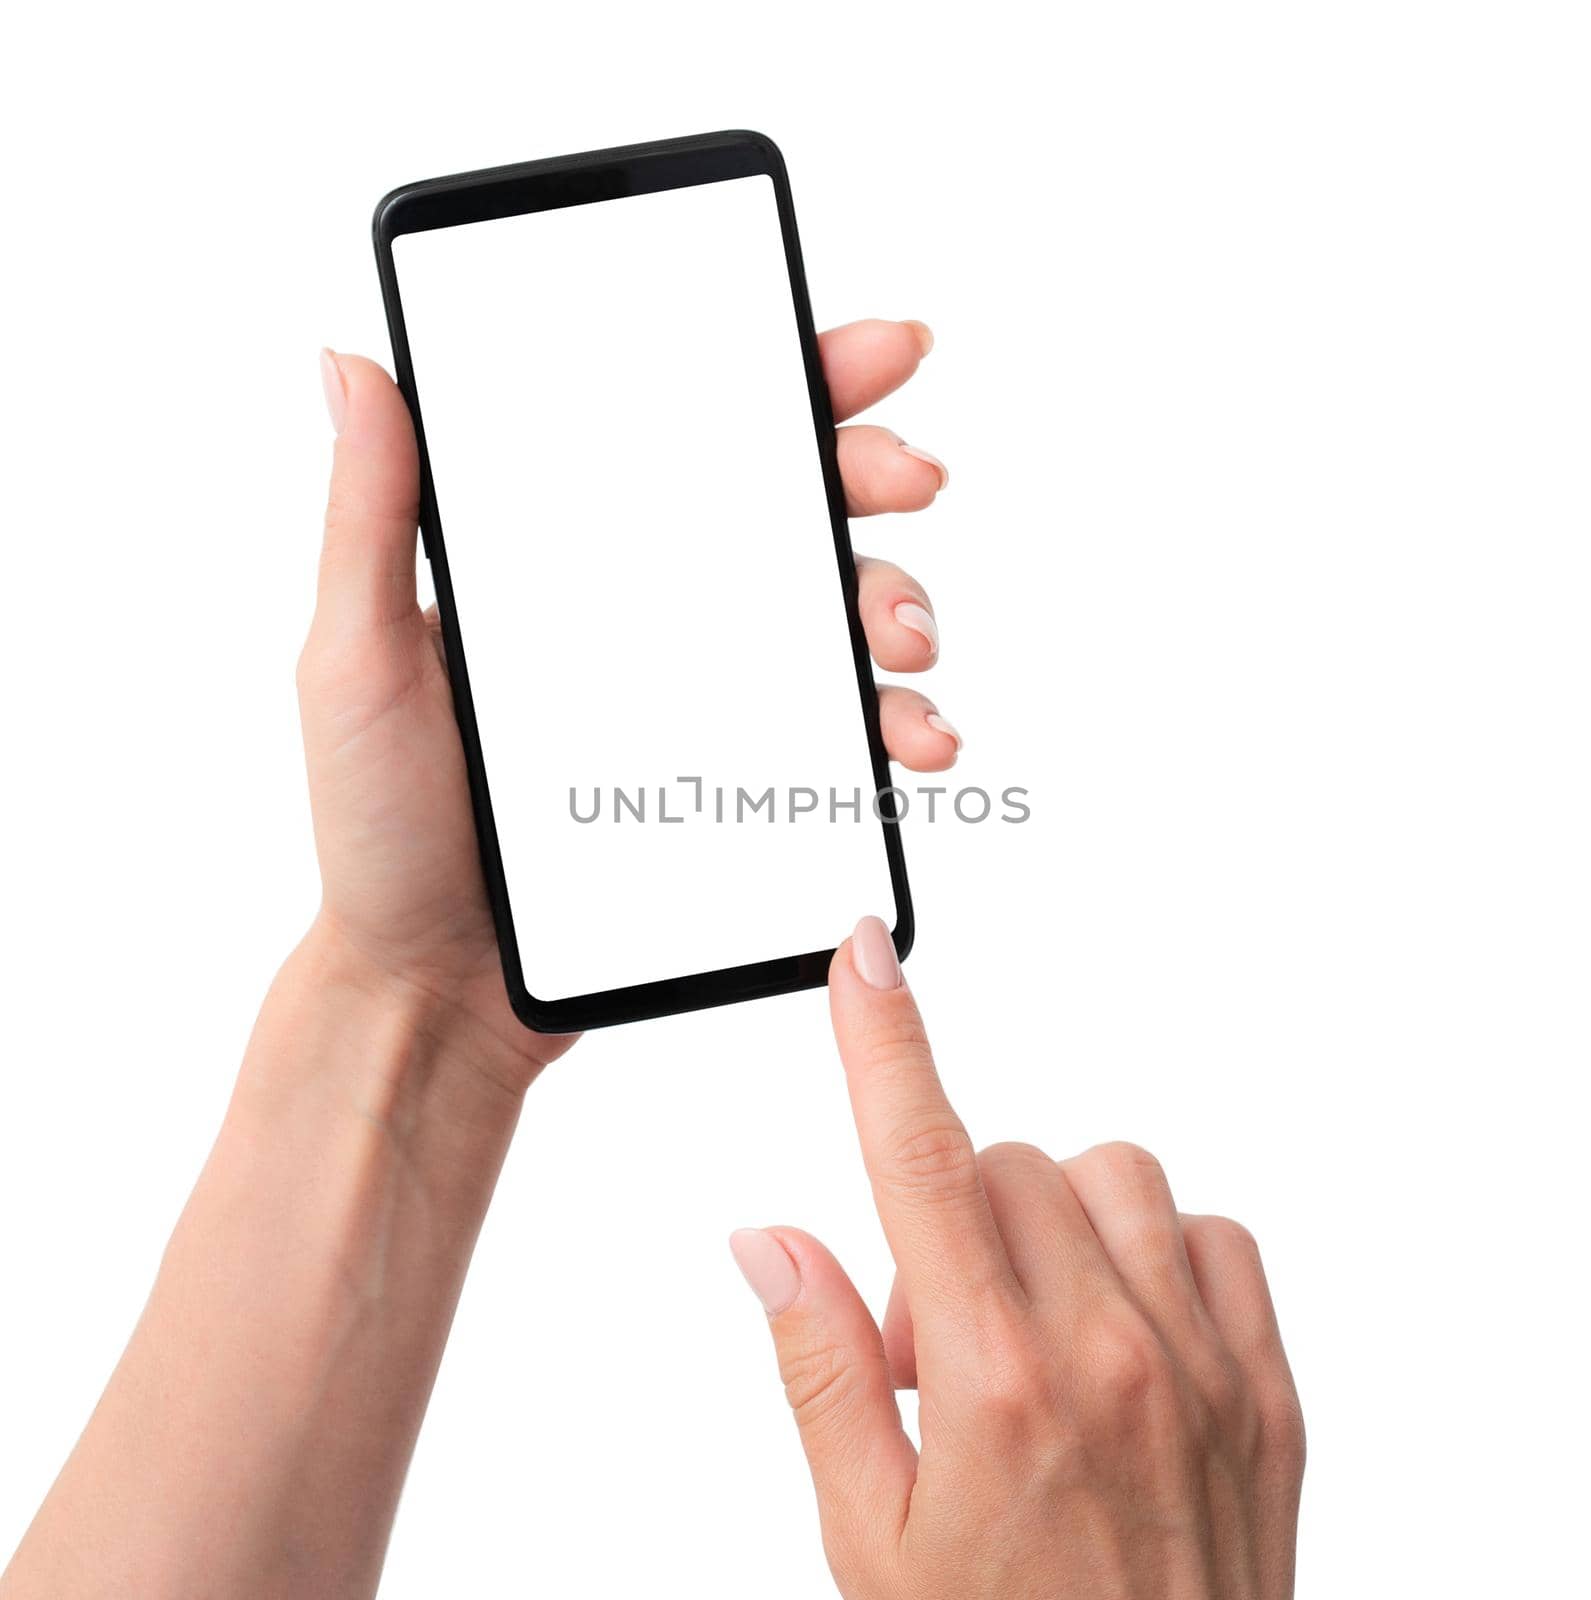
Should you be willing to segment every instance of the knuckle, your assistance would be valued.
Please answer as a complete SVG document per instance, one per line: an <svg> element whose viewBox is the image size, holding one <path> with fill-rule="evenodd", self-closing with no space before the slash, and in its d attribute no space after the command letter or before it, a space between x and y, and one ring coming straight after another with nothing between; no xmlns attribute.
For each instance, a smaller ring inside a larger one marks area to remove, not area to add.
<svg viewBox="0 0 1591 1600"><path fill-rule="evenodd" d="M1082 1157L1083 1162L1093 1164L1111 1175L1133 1179L1165 1182L1164 1170L1158 1158L1141 1146L1125 1141L1111 1141L1095 1147Z"/></svg>
<svg viewBox="0 0 1591 1600"><path fill-rule="evenodd" d="M975 1406L987 1423L992 1423L1000 1432L1031 1436L1042 1430L1054 1410L1054 1373L1037 1336L1002 1319L986 1328L975 1388Z"/></svg>
<svg viewBox="0 0 1591 1600"><path fill-rule="evenodd" d="M296 664L295 685L301 696L341 695L368 667L358 640L333 627L322 617L312 623Z"/></svg>
<svg viewBox="0 0 1591 1600"><path fill-rule="evenodd" d="M1136 1313L1118 1313L1101 1320L1086 1338L1086 1371L1095 1408L1113 1425L1124 1419L1162 1409L1175 1390L1175 1374L1161 1342L1148 1322Z"/></svg>
<svg viewBox="0 0 1591 1600"><path fill-rule="evenodd" d="M1258 1398L1258 1418L1261 1441L1265 1451L1290 1480L1302 1478L1307 1456L1307 1433L1302 1408L1291 1382L1278 1382L1262 1391Z"/></svg>
<svg viewBox="0 0 1591 1600"><path fill-rule="evenodd" d="M299 691L345 693L351 685L374 680L385 664L380 653L361 632L333 629L322 620L313 624L298 660L296 681Z"/></svg>
<svg viewBox="0 0 1591 1600"><path fill-rule="evenodd" d="M1257 1241L1249 1229L1233 1219L1222 1216L1208 1216L1198 1219L1195 1225L1206 1241L1223 1249L1258 1259L1260 1253Z"/></svg>
<svg viewBox="0 0 1591 1600"><path fill-rule="evenodd" d="M887 1169L890 1180L903 1189L914 1191L937 1191L962 1188L971 1180L977 1169L977 1159L965 1130L958 1121L945 1120L914 1126L898 1135L890 1142Z"/></svg>
<svg viewBox="0 0 1591 1600"><path fill-rule="evenodd" d="M892 1016L874 1025L867 1040L868 1076L885 1082L920 1073L931 1057L926 1031L920 1017L913 1010L905 1014Z"/></svg>
<svg viewBox="0 0 1591 1600"><path fill-rule="evenodd" d="M916 589L917 585L907 572L895 563L879 557L858 554L855 560L859 581L882 589L900 586ZM840 429L842 435L851 430Z"/></svg>
<svg viewBox="0 0 1591 1600"><path fill-rule="evenodd" d="M824 1426L836 1418L846 1416L855 1405L858 1391L857 1370L840 1347L829 1343L815 1343L788 1354L781 1363L781 1374L787 1400L801 1430Z"/></svg>
<svg viewBox="0 0 1591 1600"><path fill-rule="evenodd" d="M1036 1168L1052 1170L1055 1164L1041 1148L1028 1143L1013 1141L1003 1141L986 1147L979 1153L980 1166L985 1170L1020 1172Z"/></svg>

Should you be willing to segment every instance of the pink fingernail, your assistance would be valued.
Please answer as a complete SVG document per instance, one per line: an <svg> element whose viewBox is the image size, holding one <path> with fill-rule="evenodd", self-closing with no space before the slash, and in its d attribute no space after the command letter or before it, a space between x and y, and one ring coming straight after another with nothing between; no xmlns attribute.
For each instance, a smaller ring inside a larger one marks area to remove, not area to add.
<svg viewBox="0 0 1591 1600"><path fill-rule="evenodd" d="M933 350L935 341L932 331L925 323L915 319L907 319L904 325L912 330L918 339L921 357L925 357Z"/></svg>
<svg viewBox="0 0 1591 1600"><path fill-rule="evenodd" d="M333 352L328 348L323 348L320 353L320 366L326 402L335 434L340 435L346 418L346 391L340 366Z"/></svg>
<svg viewBox="0 0 1591 1600"><path fill-rule="evenodd" d="M792 1304L800 1292L801 1280L795 1262L773 1234L758 1229L740 1229L731 1234L729 1243L732 1254L745 1279L770 1317L780 1314Z"/></svg>
<svg viewBox="0 0 1591 1600"><path fill-rule="evenodd" d="M936 457L927 451L903 442L900 447L907 454L934 467L940 475L939 489L943 489L948 485L949 477L948 468Z"/></svg>
<svg viewBox="0 0 1591 1600"><path fill-rule="evenodd" d="M920 604L908 601L897 605L894 610L895 619L903 626L921 635L928 643L933 653L937 655L939 648L939 634L936 621L930 612Z"/></svg>
<svg viewBox="0 0 1591 1600"><path fill-rule="evenodd" d="M963 744L962 737L952 724L936 712L931 712L926 715L926 722L933 730L954 738L958 752Z"/></svg>
<svg viewBox="0 0 1591 1600"><path fill-rule="evenodd" d="M876 917L863 917L852 934L851 949L852 963L858 975L869 986L879 990L891 990L901 986L901 969L893 941L884 923Z"/></svg>

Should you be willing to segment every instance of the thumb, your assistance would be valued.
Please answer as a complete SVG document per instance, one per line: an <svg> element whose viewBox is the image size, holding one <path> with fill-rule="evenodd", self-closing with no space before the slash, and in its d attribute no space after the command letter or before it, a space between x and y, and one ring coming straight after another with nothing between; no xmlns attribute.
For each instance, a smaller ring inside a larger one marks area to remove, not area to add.
<svg viewBox="0 0 1591 1600"><path fill-rule="evenodd" d="M810 1235L788 1228L737 1231L729 1242L737 1263L768 1315L781 1375L813 1477L829 1558L838 1569L876 1556L881 1536L897 1537L904 1526L916 1469L916 1452L902 1425L879 1330L854 1285L830 1252Z"/></svg>
<svg viewBox="0 0 1591 1600"><path fill-rule="evenodd" d="M410 413L394 382L380 366L362 357L323 351L320 362L327 403L337 436L325 524L317 603L317 620L338 630L370 628L397 620L416 608L415 571L419 489L418 455Z"/></svg>

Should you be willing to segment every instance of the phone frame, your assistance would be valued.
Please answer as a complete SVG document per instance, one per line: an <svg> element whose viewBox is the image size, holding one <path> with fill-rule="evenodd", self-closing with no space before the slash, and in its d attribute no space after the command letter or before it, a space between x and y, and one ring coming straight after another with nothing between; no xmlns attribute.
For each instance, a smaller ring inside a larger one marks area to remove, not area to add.
<svg viewBox="0 0 1591 1600"><path fill-rule="evenodd" d="M374 244L398 383L413 417L421 466L420 538L432 571L452 692L466 763L480 855L510 1005L520 1022L539 1033L566 1033L822 986L834 948L553 1000L531 995L524 979L458 617L391 246L405 234L757 175L772 179L834 543L874 776L876 803L897 909L893 941L902 959L912 948L915 925L900 836L898 808L880 728L877 691L858 607L856 572L836 451L833 416L818 350L785 163L775 143L759 132L732 130L467 172L403 186L382 198L373 217Z"/></svg>

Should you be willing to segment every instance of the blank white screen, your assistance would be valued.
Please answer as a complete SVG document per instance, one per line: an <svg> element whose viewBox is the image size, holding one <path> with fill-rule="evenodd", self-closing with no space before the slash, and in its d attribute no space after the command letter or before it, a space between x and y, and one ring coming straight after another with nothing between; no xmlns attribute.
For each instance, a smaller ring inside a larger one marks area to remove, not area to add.
<svg viewBox="0 0 1591 1600"><path fill-rule="evenodd" d="M772 181L762 175L400 236L393 254L526 988L546 1001L821 949L839 942L860 914L896 917L863 720ZM737 788L757 798L772 787L774 807L735 821ZM646 793L644 823L614 805L614 789ZM790 818L789 794L816 790L819 809ZM668 812L683 822L658 821L660 785ZM831 809L831 792L861 809Z"/></svg>

